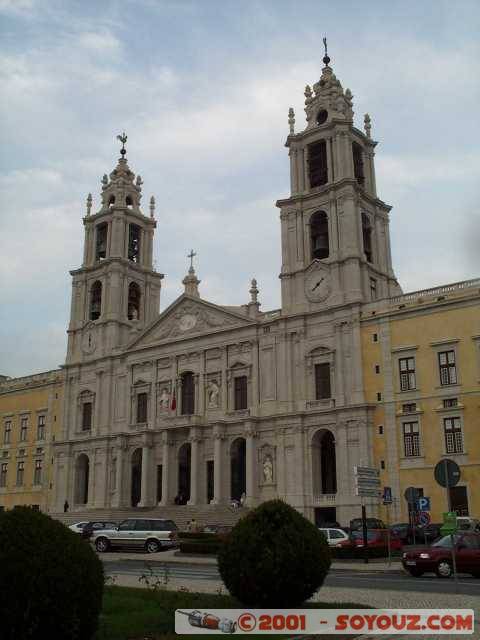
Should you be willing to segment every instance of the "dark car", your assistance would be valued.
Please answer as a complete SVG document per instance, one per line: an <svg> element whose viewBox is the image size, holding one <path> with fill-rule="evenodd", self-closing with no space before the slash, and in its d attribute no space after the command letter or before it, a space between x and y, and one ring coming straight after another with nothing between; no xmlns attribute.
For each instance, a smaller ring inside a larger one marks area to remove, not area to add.
<svg viewBox="0 0 480 640"><path fill-rule="evenodd" d="M403 567L413 576L419 577L425 573L432 572L436 573L438 577L445 578L450 577L453 573L452 547L451 536L447 535L439 539L430 546L426 545L416 546L405 549L402 558ZM456 566L459 573L468 573L480 579L480 535L475 533L454 534Z"/></svg>
<svg viewBox="0 0 480 640"><path fill-rule="evenodd" d="M370 518L369 516L366 520L367 529L386 529L386 526L382 520L375 518ZM350 531L357 531L362 529L362 518L355 518L350 521Z"/></svg>
<svg viewBox="0 0 480 640"><path fill-rule="evenodd" d="M83 539L84 538L88 539L92 536L94 532L104 529L111 529L116 527L117 523L110 521L90 521L83 527L81 535Z"/></svg>

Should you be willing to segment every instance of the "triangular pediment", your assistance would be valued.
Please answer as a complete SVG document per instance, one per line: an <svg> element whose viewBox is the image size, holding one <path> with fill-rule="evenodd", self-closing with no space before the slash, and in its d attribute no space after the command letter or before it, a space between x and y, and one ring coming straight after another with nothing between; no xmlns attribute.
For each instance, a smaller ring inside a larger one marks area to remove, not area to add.
<svg viewBox="0 0 480 640"><path fill-rule="evenodd" d="M239 312L229 310L209 302L183 294L155 319L141 334L137 336L127 345L126 349L150 346L160 343L169 342L216 332L227 329L255 325L255 321Z"/></svg>

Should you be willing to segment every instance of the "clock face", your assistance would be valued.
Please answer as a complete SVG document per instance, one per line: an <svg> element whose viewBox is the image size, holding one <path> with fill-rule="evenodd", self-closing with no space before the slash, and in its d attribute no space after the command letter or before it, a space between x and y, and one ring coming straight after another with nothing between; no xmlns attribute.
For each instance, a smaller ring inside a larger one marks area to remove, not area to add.
<svg viewBox="0 0 480 640"><path fill-rule="evenodd" d="M186 331L193 328L196 324L197 320L196 316L191 314L184 314L180 320L179 325L179 330L182 331Z"/></svg>
<svg viewBox="0 0 480 640"><path fill-rule="evenodd" d="M330 277L326 271L318 269L315 269L307 275L305 282L305 290L307 298L312 301L321 301L328 297L330 290Z"/></svg>

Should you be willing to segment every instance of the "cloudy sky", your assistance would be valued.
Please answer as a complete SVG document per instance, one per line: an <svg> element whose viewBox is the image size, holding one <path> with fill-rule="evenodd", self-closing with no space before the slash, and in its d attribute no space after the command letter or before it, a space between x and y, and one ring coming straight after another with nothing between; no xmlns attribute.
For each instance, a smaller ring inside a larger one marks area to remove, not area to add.
<svg viewBox="0 0 480 640"><path fill-rule="evenodd" d="M257 277L263 310L280 307L280 245L278 212L273 202L288 195L287 108L295 107L298 130L303 123L303 89L320 78L323 36L327 34L334 73L353 92L356 124L361 127L364 112L371 113L373 137L378 140L376 163L379 197L393 206L391 224L394 268L405 291L480 276L479 147L480 5L475 1L334 2L322 0L103 0L0 0L1 147L0 182L0 373L16 376L56 367L64 360L70 299L70 270L81 265L85 199L89 191L98 206L101 176L114 168L118 154L117 132L127 131L129 165L144 179L144 206L152 194L156 196L158 225L154 249L157 269L165 274L161 303L162 310L181 293L191 246L199 253L196 262L202 297L222 305L247 303L250 278Z"/></svg>

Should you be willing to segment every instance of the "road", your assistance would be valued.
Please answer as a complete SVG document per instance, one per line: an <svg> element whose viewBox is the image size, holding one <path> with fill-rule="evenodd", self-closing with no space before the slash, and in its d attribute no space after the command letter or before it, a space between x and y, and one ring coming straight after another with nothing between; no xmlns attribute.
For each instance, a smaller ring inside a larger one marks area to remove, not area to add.
<svg viewBox="0 0 480 640"><path fill-rule="evenodd" d="M415 591L423 593L462 594L480 597L480 580L467 576L460 577L458 583L458 591L453 579L440 579L432 575L415 578L396 572L386 572L382 573L369 571L335 569L331 570L325 582L325 586L353 589L371 589L385 591ZM141 576L145 574L168 580L182 580L186 582L202 580L217 582L221 579L215 565L200 565L176 563L152 563L147 560L134 560L104 561L106 574L110 576L117 575Z"/></svg>

